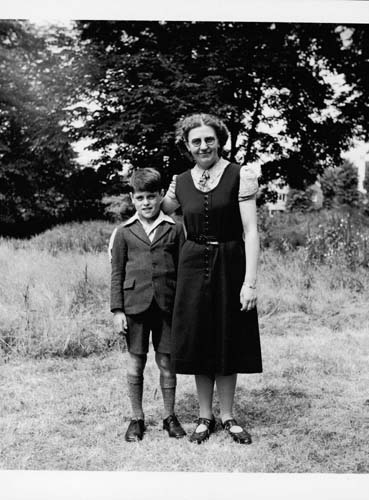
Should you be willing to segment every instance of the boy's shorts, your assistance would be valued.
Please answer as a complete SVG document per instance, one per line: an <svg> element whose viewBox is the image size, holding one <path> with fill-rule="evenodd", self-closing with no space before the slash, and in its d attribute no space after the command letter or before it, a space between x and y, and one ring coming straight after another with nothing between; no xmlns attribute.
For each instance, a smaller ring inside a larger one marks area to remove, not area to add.
<svg viewBox="0 0 369 500"><path fill-rule="evenodd" d="M142 313L133 315L126 315L128 328L127 339L128 352L135 354L142 355L147 353L149 349L150 330L152 333L152 342L155 351L164 354L170 354L171 316L160 309L155 300L153 300L149 308Z"/></svg>

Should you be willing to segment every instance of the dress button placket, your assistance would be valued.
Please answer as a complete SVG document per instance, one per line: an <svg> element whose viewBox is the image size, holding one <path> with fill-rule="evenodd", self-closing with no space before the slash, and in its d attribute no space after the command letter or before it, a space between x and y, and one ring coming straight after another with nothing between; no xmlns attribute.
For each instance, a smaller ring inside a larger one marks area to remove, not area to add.
<svg viewBox="0 0 369 500"><path fill-rule="evenodd" d="M208 194L204 194L204 208L205 214L204 229L204 233L207 237L209 233L209 225L208 218L209 220L208 209L208 204L209 206L208 198ZM207 245L206 243L204 252L205 260L204 265L205 263L205 279L209 279L210 272L209 265L209 255L210 247L208 243Z"/></svg>

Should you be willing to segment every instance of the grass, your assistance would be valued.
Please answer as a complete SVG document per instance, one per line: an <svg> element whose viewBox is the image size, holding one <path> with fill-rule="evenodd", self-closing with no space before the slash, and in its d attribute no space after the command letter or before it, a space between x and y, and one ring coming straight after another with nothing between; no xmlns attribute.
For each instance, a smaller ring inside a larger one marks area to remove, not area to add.
<svg viewBox="0 0 369 500"><path fill-rule="evenodd" d="M60 229L61 248L49 246L49 240L56 241L55 234L42 235L27 242L4 240L0 242L0 353L1 396L0 401L0 469L59 470L110 470L242 472L306 472L369 473L367 450L369 434L369 310L369 270L365 267L350 268L339 258L319 265L308 260L305 247L285 255L269 248L262 251L259 287L259 309L264 367L264 374L239 376L235 410L236 417L249 429L253 437L252 446L241 446L234 443L219 429L204 446L194 446L186 440L172 441L162 430L161 398L158 373L151 353L145 373L145 409L148 431L142 443L125 443L124 435L129 418L129 405L125 382L125 355L112 331L109 309L109 264L104 246L83 248L76 236L72 248ZM178 379L177 412L187 431L191 432L198 411L193 377L180 375ZM80 241L87 241L80 227L74 227L73 235L80 234ZM93 223L83 228L93 235ZM216 399L215 414L219 412Z"/></svg>
<svg viewBox="0 0 369 500"><path fill-rule="evenodd" d="M5 354L16 354L32 356L59 355L87 355L93 352L103 352L110 344L111 317L108 305L109 263L106 253L93 253L65 252L55 255L42 250L21 248L16 250L9 244L0 246L0 268L3 273L0 288L1 301L0 306L0 340Z"/></svg>
<svg viewBox="0 0 369 500"><path fill-rule="evenodd" d="M291 326L284 336L263 335L264 375L239 375L235 416L250 429L254 441L251 446L240 446L230 441L223 431L219 430L202 446L193 445L185 439L177 441L168 438L161 428L161 400L157 370L151 354L146 371L144 399L148 431L142 443L126 443L123 438L130 414L125 382L125 355L116 351L104 356L92 356L80 359L13 360L0 368L3 385L1 428L0 468L9 469L187 471L236 472L369 472L367 449L369 430L369 376L368 372L369 340L365 332L347 330L337 333L312 327L309 334L302 333ZM178 376L177 411L188 433L192 431L197 413L194 383L192 376Z"/></svg>

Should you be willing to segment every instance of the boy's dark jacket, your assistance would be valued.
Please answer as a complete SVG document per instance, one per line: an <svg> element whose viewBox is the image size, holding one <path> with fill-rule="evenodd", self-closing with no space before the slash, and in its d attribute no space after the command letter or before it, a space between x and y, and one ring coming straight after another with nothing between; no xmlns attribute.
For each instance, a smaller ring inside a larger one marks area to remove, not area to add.
<svg viewBox="0 0 369 500"><path fill-rule="evenodd" d="M157 227L153 241L151 243L140 222L137 220L129 225L121 224L116 233L112 250L111 295L111 311L119 309L130 315L140 313L148 309L154 297L159 306L164 312L171 313L174 301L179 251L184 239L182 225L177 222L172 223L164 221Z"/></svg>

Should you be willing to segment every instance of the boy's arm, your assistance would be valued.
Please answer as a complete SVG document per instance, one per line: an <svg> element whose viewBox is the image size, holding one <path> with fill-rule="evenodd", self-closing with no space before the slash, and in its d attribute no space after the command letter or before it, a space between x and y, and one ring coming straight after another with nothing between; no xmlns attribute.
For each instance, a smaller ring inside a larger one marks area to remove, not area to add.
<svg viewBox="0 0 369 500"><path fill-rule="evenodd" d="M113 321L114 330L116 333L127 332L127 321L124 312L123 285L125 277L125 272L127 257L127 247L122 230L117 230L112 240L111 255L111 299L110 304L111 310L114 314Z"/></svg>
<svg viewBox="0 0 369 500"><path fill-rule="evenodd" d="M118 228L115 228L113 232L110 237L108 247L108 253L109 261L111 264L112 260L112 250L116 233Z"/></svg>
<svg viewBox="0 0 369 500"><path fill-rule="evenodd" d="M111 268L111 283L110 306L111 311L114 312L118 311L123 312L124 310L123 287L123 283L125 278L125 274L127 258L127 245L124 236L123 228L119 228L116 233L114 240L111 255L112 253Z"/></svg>

